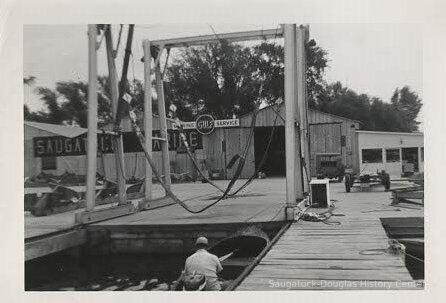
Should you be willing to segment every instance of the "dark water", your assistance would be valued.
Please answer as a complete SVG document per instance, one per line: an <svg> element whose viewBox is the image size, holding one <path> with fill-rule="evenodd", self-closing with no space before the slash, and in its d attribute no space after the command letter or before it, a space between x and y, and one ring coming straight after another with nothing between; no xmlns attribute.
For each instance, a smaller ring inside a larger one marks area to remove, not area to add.
<svg viewBox="0 0 446 303"><path fill-rule="evenodd" d="M424 279L425 273L424 258L424 254L422 255L416 253L418 252L407 249L406 248L406 252L411 255L406 255L405 259L405 263L406 267L411 275L413 279L417 280L422 279ZM414 256L416 258L414 258L410 256Z"/></svg>
<svg viewBox="0 0 446 303"><path fill-rule="evenodd" d="M25 290L58 290L62 288L68 288L65 290L93 290L92 287L97 288L102 288L110 286L119 286L118 290L125 287L138 284L145 280L158 279L160 283L169 283L176 279L183 268L186 255L158 255L124 254L94 256L88 255L71 255L63 253L48 256L25 263Z"/></svg>
<svg viewBox="0 0 446 303"><path fill-rule="evenodd" d="M25 290L31 291L84 290L88 291L95 290L126 290L129 286L143 285L145 281L157 279L159 284L166 284L163 290L177 279L184 267L184 263L187 256L182 254L174 255L120 254L98 256L69 254L65 252L48 256L27 262L25 266ZM240 266L225 267L220 277L225 280L230 280L235 278L243 271L244 267Z"/></svg>

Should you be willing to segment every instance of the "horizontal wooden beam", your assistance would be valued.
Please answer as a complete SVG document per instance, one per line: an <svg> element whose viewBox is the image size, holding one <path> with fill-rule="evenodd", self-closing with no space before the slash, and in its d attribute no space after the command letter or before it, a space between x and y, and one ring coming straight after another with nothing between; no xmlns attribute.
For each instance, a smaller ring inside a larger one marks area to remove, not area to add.
<svg viewBox="0 0 446 303"><path fill-rule="evenodd" d="M159 46L163 46L166 48L175 48L191 46L198 45L202 45L210 43L215 43L221 40L225 40L229 42L236 42L254 40L270 39L274 38L278 38L282 37L283 33L282 27L278 27L277 29L260 30L217 34L186 37L169 39L150 41L151 45Z"/></svg>
<svg viewBox="0 0 446 303"><path fill-rule="evenodd" d="M139 207L131 203L126 204L113 207L100 209L89 211L85 211L75 214L75 220L76 224L84 224L93 223L131 214L137 212ZM138 201L135 202L138 203Z"/></svg>
<svg viewBox="0 0 446 303"><path fill-rule="evenodd" d="M48 237L32 241L25 243L25 261L31 260L37 258L64 250L70 248L82 245L87 242L86 230L74 230Z"/></svg>

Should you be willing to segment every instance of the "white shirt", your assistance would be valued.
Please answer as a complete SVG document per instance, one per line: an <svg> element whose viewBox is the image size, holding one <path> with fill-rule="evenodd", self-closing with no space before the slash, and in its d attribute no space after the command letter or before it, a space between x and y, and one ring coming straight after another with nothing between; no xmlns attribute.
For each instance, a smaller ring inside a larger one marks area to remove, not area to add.
<svg viewBox="0 0 446 303"><path fill-rule="evenodd" d="M190 256L186 259L185 268L186 274L190 274L194 272L200 273L208 277L213 278L217 278L217 273L223 269L219 260L218 257L208 252L204 249L198 249L194 254Z"/></svg>

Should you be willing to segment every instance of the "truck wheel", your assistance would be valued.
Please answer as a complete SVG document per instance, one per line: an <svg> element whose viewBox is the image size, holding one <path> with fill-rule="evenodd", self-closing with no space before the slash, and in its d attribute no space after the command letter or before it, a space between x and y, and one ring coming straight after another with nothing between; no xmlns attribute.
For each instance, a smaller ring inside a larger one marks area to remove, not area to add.
<svg viewBox="0 0 446 303"><path fill-rule="evenodd" d="M345 188L347 193L349 193L351 190L351 175L347 174L346 176L345 174Z"/></svg>

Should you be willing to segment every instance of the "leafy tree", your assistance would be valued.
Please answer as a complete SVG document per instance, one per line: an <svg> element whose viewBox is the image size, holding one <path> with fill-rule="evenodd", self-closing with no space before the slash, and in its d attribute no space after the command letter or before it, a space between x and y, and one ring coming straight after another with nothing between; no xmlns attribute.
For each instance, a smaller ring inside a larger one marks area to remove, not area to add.
<svg viewBox="0 0 446 303"><path fill-rule="evenodd" d="M181 52L179 57L168 67L166 83L166 99L176 104L182 119L190 119L199 114L205 112L210 113L217 118L228 118L234 115L241 115L251 111L262 102L271 103L284 96L284 52L283 47L274 43L266 42L251 47L247 47L236 44L231 44L225 41L220 41L220 43L198 47L187 48ZM316 100L323 90L323 73L327 63L326 52L316 45L316 41L312 40L306 44L307 54L307 89L310 100L310 105L316 104Z"/></svg>
<svg viewBox="0 0 446 303"><path fill-rule="evenodd" d="M87 112L88 84L82 81L60 81L56 83L56 88L52 89L44 87L37 87L36 91L46 108L46 110L34 112L30 112L28 107L25 105L24 110L25 120L57 124L63 124L78 125L81 127L87 127ZM109 81L107 77L98 77L98 119L99 125L104 125L110 122L112 118L111 111L111 102L109 94Z"/></svg>
<svg viewBox="0 0 446 303"><path fill-rule="evenodd" d="M391 103L387 103L378 98L369 96L365 94L358 94L354 91L348 88L343 86L339 81L326 86L318 104L317 109L322 111L357 120L362 122L361 128L367 130L390 131L400 131L409 132L418 130L418 122L415 120L422 105L419 97L406 86L402 90L397 89L391 99Z"/></svg>
<svg viewBox="0 0 446 303"><path fill-rule="evenodd" d="M422 101L416 93L410 90L409 86L405 86L400 89L398 88L395 90L391 99L391 102L395 110L399 111L400 117L400 122L402 125L402 127L410 131L417 131L420 123L416 120L418 116L420 110L422 106Z"/></svg>

